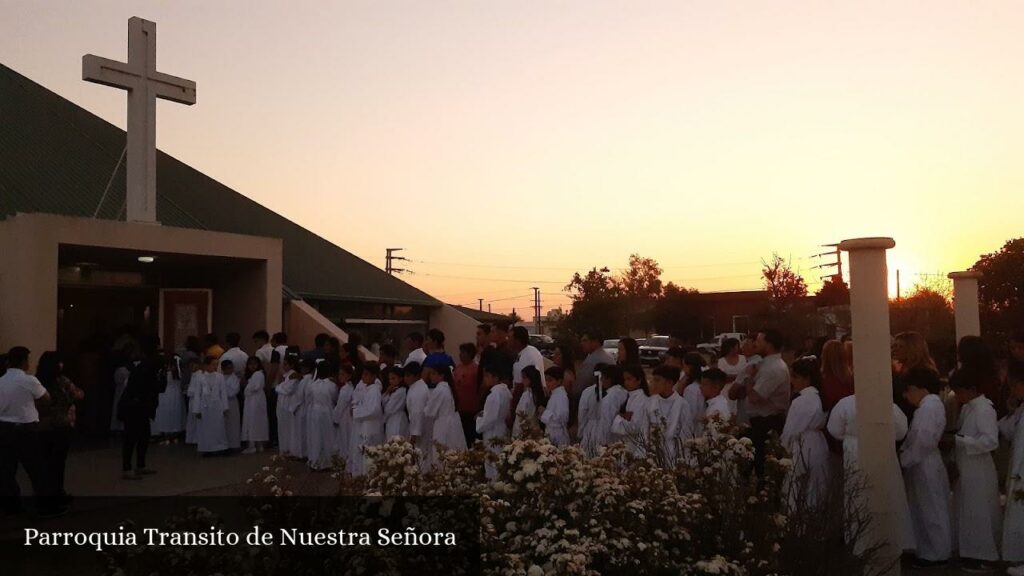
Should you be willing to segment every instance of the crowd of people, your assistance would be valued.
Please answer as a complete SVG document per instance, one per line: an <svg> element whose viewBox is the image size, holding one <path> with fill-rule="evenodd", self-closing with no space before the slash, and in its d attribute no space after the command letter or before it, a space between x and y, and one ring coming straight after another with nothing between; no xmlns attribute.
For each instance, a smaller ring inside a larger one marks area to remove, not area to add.
<svg viewBox="0 0 1024 576"><path fill-rule="evenodd" d="M154 473L145 464L150 436L194 444L202 455L259 452L272 445L286 457L305 461L312 470L328 470L340 459L349 473L364 474L369 466L363 448L404 437L420 449L423 468L435 465L438 447L463 451L480 439L492 450L529 430L540 431L555 445L577 444L589 455L619 441L638 456L655 449L668 465L687 462L687 440L730 428L750 438L755 453L753 473L763 474L767 439L776 435L792 456L792 497L819 503L843 474L858 470L857 427L852 341L830 340L784 359L784 336L772 329L723 342L718 354L673 345L658 366L644 369L636 339L620 338L616 358L607 353L598 333L558 346L549 361L531 344L525 327L482 323L473 342L458 345L457 360L447 353L444 333L437 329L405 339L409 352L401 362L396 347L384 344L375 359L354 337L346 344L326 334L317 335L312 350L289 345L286 334L253 333L251 355L242 350L240 334L226 334L224 347L214 335L188 338L184 349L172 354L143 353L115 373L114 417L124 433L123 474L128 480ZM899 462L890 492L902 548L922 567L945 563L957 554L968 570L999 561L1024 563L1024 335L1012 339L1008 362L998 364L983 339L969 336L959 341L956 369L940 376L923 337L908 331L893 338L893 420ZM51 495L56 507L69 498L63 488L64 461L80 391L63 375L59 355L49 351L41 357L34 377L28 373L29 351L19 347L8 352L6 373L0 379L0 423L5 511L18 507L14 471L20 462L28 472L37 495ZM1001 433L1012 445L1004 511L994 459Z"/></svg>

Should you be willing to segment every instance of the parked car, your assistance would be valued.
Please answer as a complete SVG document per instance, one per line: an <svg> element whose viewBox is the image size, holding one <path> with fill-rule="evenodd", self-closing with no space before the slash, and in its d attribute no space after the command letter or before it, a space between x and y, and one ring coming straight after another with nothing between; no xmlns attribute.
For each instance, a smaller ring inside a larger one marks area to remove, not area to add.
<svg viewBox="0 0 1024 576"><path fill-rule="evenodd" d="M647 365L656 365L662 363L669 348L670 337L661 335L653 335L645 340L643 345L639 346L639 351L641 363Z"/></svg>
<svg viewBox="0 0 1024 576"><path fill-rule="evenodd" d="M545 357L550 357L553 353L556 346L555 342L552 337L542 334L529 334L529 340L530 344L537 348Z"/></svg>
<svg viewBox="0 0 1024 576"><path fill-rule="evenodd" d="M742 341L745 336L743 333L735 332L729 333L721 333L708 342L697 345L697 348L702 351L711 352L717 354L721 351L721 346L725 339L732 338Z"/></svg>
<svg viewBox="0 0 1024 576"><path fill-rule="evenodd" d="M602 346L606 353L607 353L611 356L613 360L617 361L619 339L609 339L604 341Z"/></svg>

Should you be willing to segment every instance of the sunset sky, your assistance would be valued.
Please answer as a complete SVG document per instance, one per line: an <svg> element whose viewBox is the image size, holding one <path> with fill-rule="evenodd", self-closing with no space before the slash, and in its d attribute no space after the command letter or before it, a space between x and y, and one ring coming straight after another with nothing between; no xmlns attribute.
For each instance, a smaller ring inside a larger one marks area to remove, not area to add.
<svg viewBox="0 0 1024 576"><path fill-rule="evenodd" d="M158 147L382 268L386 247L405 247L411 283L449 302L476 306L478 297L492 302L493 311L526 310L532 303L530 286L541 286L545 308L567 301L560 290L575 270L624 267L631 252L655 258L666 268L663 279L705 291L757 288L760 262L778 250L817 287L819 245L859 236L893 236L890 270L902 270L904 291L924 275L962 269L1024 231L1024 2L808 2L394 1L49 2L0 0L0 62L119 126L125 126L125 93L81 81L81 56L87 52L123 61L127 54L127 19L136 15L158 22L158 70L197 81L198 105L158 104Z"/></svg>

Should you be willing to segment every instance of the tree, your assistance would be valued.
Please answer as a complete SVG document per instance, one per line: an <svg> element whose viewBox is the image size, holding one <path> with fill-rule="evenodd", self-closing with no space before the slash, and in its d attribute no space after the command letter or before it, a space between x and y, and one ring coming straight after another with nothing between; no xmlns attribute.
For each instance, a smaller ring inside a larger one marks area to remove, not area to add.
<svg viewBox="0 0 1024 576"><path fill-rule="evenodd" d="M1007 241L1000 250L981 256L972 269L983 274L979 281L979 297L986 331L1005 336L1024 326L1024 237Z"/></svg>
<svg viewBox="0 0 1024 576"><path fill-rule="evenodd" d="M762 272L764 289L769 293L770 304L774 313L784 313L792 309L796 303L808 295L808 290L805 280L791 268L790 264L777 253L774 253L770 262L763 262Z"/></svg>
<svg viewBox="0 0 1024 576"><path fill-rule="evenodd" d="M937 358L945 357L955 344L955 328L953 311L950 300L940 292L926 285L918 284L912 288L911 294L899 300L890 300L890 328L893 334L908 331L919 332L929 344L932 355Z"/></svg>
<svg viewBox="0 0 1024 576"><path fill-rule="evenodd" d="M575 334L591 333L610 334L617 333L622 325L622 289L617 279L606 274L607 269L599 270L595 267L582 276L577 271L564 289L573 301L571 312L565 317L563 325L565 331Z"/></svg>
<svg viewBox="0 0 1024 576"><path fill-rule="evenodd" d="M820 308L824 307L845 306L850 304L850 293L848 285L838 276L833 276L825 281L821 287L815 294L815 305Z"/></svg>
<svg viewBox="0 0 1024 576"><path fill-rule="evenodd" d="M632 254L629 259L629 266L619 281L626 308L625 324L627 333L633 328L648 329L652 323L652 311L656 301L662 294L661 268L654 259L642 257L637 254Z"/></svg>
<svg viewBox="0 0 1024 576"><path fill-rule="evenodd" d="M695 289L688 289L669 282L664 288L661 297L657 301L654 307L654 327L658 334L671 334L680 335L695 340L701 337L701 323L699 302L695 296L700 293Z"/></svg>

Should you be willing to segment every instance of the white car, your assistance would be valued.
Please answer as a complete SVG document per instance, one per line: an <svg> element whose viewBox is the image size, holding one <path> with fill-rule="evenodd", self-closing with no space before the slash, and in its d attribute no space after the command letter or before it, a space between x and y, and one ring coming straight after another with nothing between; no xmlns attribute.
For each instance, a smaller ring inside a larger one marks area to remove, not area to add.
<svg viewBox="0 0 1024 576"><path fill-rule="evenodd" d="M721 346L725 339L734 338L742 342L745 336L743 333L734 332L732 333L722 333L716 336L709 342L700 344L696 347L700 350L717 353L721 350Z"/></svg>
<svg viewBox="0 0 1024 576"><path fill-rule="evenodd" d="M610 355L614 361L617 361L619 339L609 339L604 341L602 346L606 353Z"/></svg>

